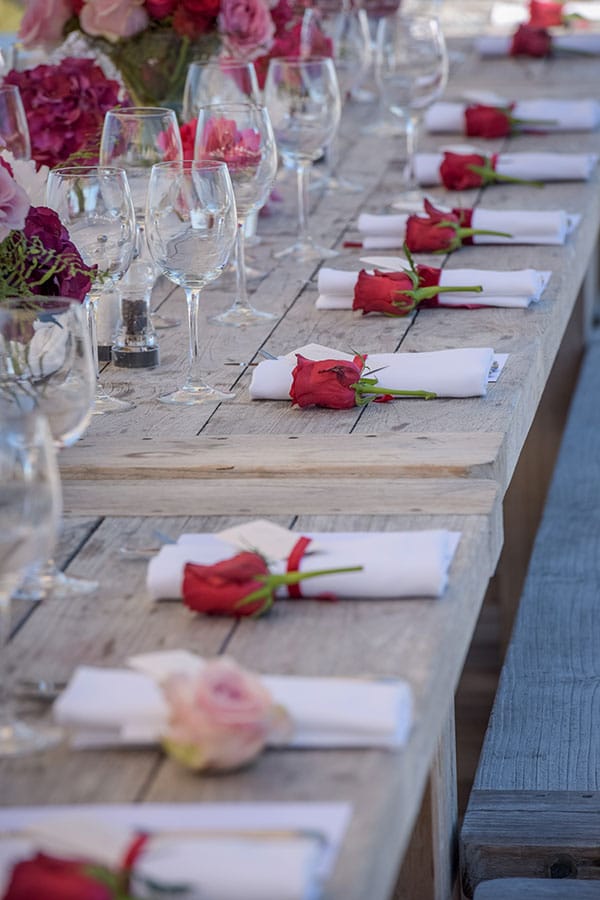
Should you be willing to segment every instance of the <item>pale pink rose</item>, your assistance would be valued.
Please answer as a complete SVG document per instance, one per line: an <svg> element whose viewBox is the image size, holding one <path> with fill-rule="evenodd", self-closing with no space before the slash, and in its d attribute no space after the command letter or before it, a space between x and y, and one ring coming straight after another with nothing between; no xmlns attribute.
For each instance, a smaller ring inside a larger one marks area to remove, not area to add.
<svg viewBox="0 0 600 900"><path fill-rule="evenodd" d="M208 662L197 676L175 675L166 681L163 688L169 708L168 730L163 737L164 748L179 761L193 769L229 769L238 767L250 761L261 752L270 737L279 736L290 727L287 717L282 709L274 705L272 697L258 678L240 667L232 660L223 658Z"/></svg>
<svg viewBox="0 0 600 900"><path fill-rule="evenodd" d="M25 191L15 181L5 166L0 164L0 243L4 240L13 229L22 230L25 225L25 220L30 207L29 199Z"/></svg>
<svg viewBox="0 0 600 900"><path fill-rule="evenodd" d="M56 44L61 40L64 26L73 13L73 9L70 0L28 0L27 7L20 26L19 37L26 48L39 44Z"/></svg>
<svg viewBox="0 0 600 900"><path fill-rule="evenodd" d="M219 25L228 53L233 57L244 60L251 60L269 51L275 35L275 26L266 0L222 0Z"/></svg>
<svg viewBox="0 0 600 900"><path fill-rule="evenodd" d="M90 35L103 37L110 41L115 42L121 38L128 38L142 31L149 23L149 18L144 6L144 0L85 0L80 16L80 24L83 31Z"/></svg>

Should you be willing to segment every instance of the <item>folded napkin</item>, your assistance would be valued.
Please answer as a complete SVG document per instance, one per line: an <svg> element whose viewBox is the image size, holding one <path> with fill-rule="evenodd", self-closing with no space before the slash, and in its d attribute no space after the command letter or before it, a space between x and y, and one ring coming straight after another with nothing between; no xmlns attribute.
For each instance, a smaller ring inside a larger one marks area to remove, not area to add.
<svg viewBox="0 0 600 900"><path fill-rule="evenodd" d="M490 20L492 26L501 27L511 27L528 21L529 17L528 5L511 2L497 2L492 5ZM600 21L600 4L594 0L585 0L581 2L574 1L562 4L562 16L578 16L590 22Z"/></svg>
<svg viewBox="0 0 600 900"><path fill-rule="evenodd" d="M511 116L525 122L520 128L527 130L548 132L553 131L587 131L594 130L600 122L600 103L592 99L570 100L538 99L517 101L509 112ZM426 131L437 133L465 133L465 111L469 103L441 101L434 104L426 111L424 118ZM494 105L509 107L509 102Z"/></svg>
<svg viewBox="0 0 600 900"><path fill-rule="evenodd" d="M308 535L318 549L304 554L297 568L302 572L362 565L362 571L315 577L302 582L301 591L304 597L317 597L324 593L332 593L341 598L359 598L438 597L445 591L449 570L459 538L456 533L440 530L415 532L313 533ZM181 535L178 543L164 545L150 561L147 574L147 587L152 599L181 598L184 565L189 562L207 565L232 557L238 550L212 534ZM284 563L270 563L272 573L284 571Z"/></svg>
<svg viewBox="0 0 600 900"><path fill-rule="evenodd" d="M500 210L482 209L478 207L472 211L470 227L477 229L502 232L510 235L510 238L497 235L474 235L470 240L475 244L511 244L556 245L564 244L566 238L579 224L581 216L568 214L562 210L531 211L527 210ZM363 213L359 217L357 226L362 236L362 244L365 249L394 249L402 247L404 240L407 214L375 215Z"/></svg>
<svg viewBox="0 0 600 900"><path fill-rule="evenodd" d="M476 304L481 306L523 308L539 300L551 276L551 272L532 269L504 271L469 269L442 269L439 281L440 286L480 286L484 289L481 293L455 292L445 293L439 296L439 306L462 306L466 304ZM352 309L354 287L357 277L357 272L348 272L322 267L319 271L318 281L319 295L316 302L317 309ZM372 364L375 357L369 355L369 363ZM382 383L392 388L382 376Z"/></svg>
<svg viewBox="0 0 600 900"><path fill-rule="evenodd" d="M128 663L137 670L78 667L53 707L56 722L71 729L74 747L86 747L155 744L166 727L168 709L158 684L171 674L196 674L204 664L202 658L186 651L162 651L131 658ZM373 681L357 679L266 675L260 678L276 703L284 707L292 720L293 731L283 746L296 748L343 747L370 747L393 748L406 744L412 721L412 694L409 685L402 681Z"/></svg>
<svg viewBox="0 0 600 900"><path fill-rule="evenodd" d="M597 154L584 154L541 152L539 153L500 153L496 159L495 169L498 174L526 180L548 182L589 179L598 160ZM416 176L421 185L436 185L442 183L439 169L444 157L442 153L417 153L415 160ZM485 151L476 151L485 156Z"/></svg>
<svg viewBox="0 0 600 900"><path fill-rule="evenodd" d="M138 835L143 832L151 836L134 864L133 888L136 896L158 896L145 884L188 886L185 897L204 897L216 900L318 900L324 880L331 870L350 818L350 809L347 804L141 804L97 806L6 808L0 812L0 893L4 895L13 865L40 852L61 858L87 859L116 871ZM180 896L165 891L164 896Z"/></svg>
<svg viewBox="0 0 600 900"><path fill-rule="evenodd" d="M583 54L596 55L600 54L600 33L578 32L576 33L552 35L552 46L554 50ZM512 43L512 35L505 36L491 35L476 37L475 44L476 50L481 57L488 57L509 56Z"/></svg>

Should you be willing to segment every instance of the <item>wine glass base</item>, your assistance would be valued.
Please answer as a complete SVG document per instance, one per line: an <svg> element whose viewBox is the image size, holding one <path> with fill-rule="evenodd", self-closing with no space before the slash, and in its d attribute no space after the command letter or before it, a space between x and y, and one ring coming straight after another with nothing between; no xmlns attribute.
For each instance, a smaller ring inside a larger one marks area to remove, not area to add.
<svg viewBox="0 0 600 900"><path fill-rule="evenodd" d="M20 586L13 596L18 600L25 600L36 602L50 595L55 599L64 600L87 595L93 593L99 589L99 583L95 581L68 576L56 568L54 563L50 562L39 571L31 573Z"/></svg>
<svg viewBox="0 0 600 900"><path fill-rule="evenodd" d="M405 134L405 129L393 122L380 119L370 123L361 130L361 133L368 136L385 137L397 137Z"/></svg>
<svg viewBox="0 0 600 900"><path fill-rule="evenodd" d="M0 758L13 758L40 752L55 746L61 742L64 736L62 729L54 726L40 725L31 725L21 720L13 719L0 725Z"/></svg>
<svg viewBox="0 0 600 900"><path fill-rule="evenodd" d="M235 394L231 392L222 391L207 384L194 384L188 383L182 387L168 394L159 397L159 401L166 404L191 406L208 403L214 404L226 400L234 399Z"/></svg>
<svg viewBox="0 0 600 900"><path fill-rule="evenodd" d="M163 329L168 329L177 327L181 325L182 320L174 317L165 316L155 311L151 311L151 317L154 328L158 330Z"/></svg>
<svg viewBox="0 0 600 900"><path fill-rule="evenodd" d="M307 262L334 258L339 255L338 251L318 245L311 239L304 241L298 241L286 248L273 254L274 259L283 259L290 256L299 262Z"/></svg>
<svg viewBox="0 0 600 900"><path fill-rule="evenodd" d="M426 195L421 191L417 189L411 189L405 191L394 200L392 205L395 210L406 213L422 213L424 201Z"/></svg>
<svg viewBox="0 0 600 900"><path fill-rule="evenodd" d="M279 318L276 314L258 310L251 306L234 306L222 313L208 318L209 322L221 325L225 325L237 327L260 324L266 321Z"/></svg>
<svg viewBox="0 0 600 900"><path fill-rule="evenodd" d="M340 175L326 175L321 179L311 182L309 190L324 190L328 192L357 193L361 193L364 189L364 185Z"/></svg>
<svg viewBox="0 0 600 900"><path fill-rule="evenodd" d="M97 390L94 405L92 412L93 415L101 415L111 413L125 412L135 408L135 404L129 401L120 400L107 394L105 390L99 386Z"/></svg>

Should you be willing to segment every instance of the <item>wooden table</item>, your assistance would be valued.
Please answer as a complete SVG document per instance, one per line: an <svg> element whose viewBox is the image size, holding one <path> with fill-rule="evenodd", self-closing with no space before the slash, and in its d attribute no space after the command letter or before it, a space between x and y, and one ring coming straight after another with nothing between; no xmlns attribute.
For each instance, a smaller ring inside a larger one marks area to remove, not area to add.
<svg viewBox="0 0 600 900"><path fill-rule="evenodd" d="M185 328L161 331L162 367L155 372L104 371L103 379L126 388L137 404L133 413L95 418L85 438L61 457L67 518L61 553L70 573L101 579L99 597L42 603L13 637L11 652L16 672L64 678L79 663L115 664L135 651L184 646L206 655L225 652L259 671L328 675L400 676L410 681L416 700L415 726L404 752L268 752L248 771L225 777L194 778L150 751L55 753L51 757L1 764L2 803L236 800L345 800L354 804L352 822L325 898L390 898L412 832L413 840L395 897L448 899L452 893L455 818L453 696L482 602L500 554L504 531L523 556L531 528L519 528L508 489L520 459L545 480L556 435L544 430L545 448L522 453L532 422L548 406L541 401L562 343L566 357L567 389L581 351L581 327L585 276L592 271L600 216L597 172L591 182L533 188L495 187L452 199L502 208L562 208L583 213L583 223L565 247L467 248L447 261L448 267L553 269L552 280L541 302L528 310L423 310L405 321L314 310L316 266L273 265L270 251L292 238L294 207L287 184L285 206L259 226L265 240L255 253L260 266L272 268L255 293L257 306L280 313L280 319L242 331L205 326L203 362L211 382L237 390L236 400L211 409L174 409L158 404L155 397L183 379L186 348ZM151 605L144 593L145 564L123 559L120 546L152 544L154 531L212 530L263 514L297 530L390 530L440 526L461 530L463 535L444 599L395 602L359 601L329 605L281 602L265 620L235 622L194 618L178 605ZM285 402L250 402L247 385L260 348L280 354L309 341L364 351L440 349L455 346L488 346L510 355L505 371L483 399L396 402L348 411L294 410ZM352 109L344 126L344 172L364 180L364 193L316 197L312 220L315 237L332 245L354 236L358 210L376 211L398 191L400 172L394 160L402 143L362 137L356 126L362 111ZM537 68L509 61L483 64L467 59L454 84L497 88L515 96L569 96L577 84L582 93L595 94L593 61L556 61ZM504 143L512 149L600 150L600 134L516 137ZM231 302L231 293L218 285L205 293L205 311L218 312ZM185 315L181 294L158 286L165 315ZM343 252L335 266L358 269L358 251ZM561 393L551 388L550 405Z"/></svg>

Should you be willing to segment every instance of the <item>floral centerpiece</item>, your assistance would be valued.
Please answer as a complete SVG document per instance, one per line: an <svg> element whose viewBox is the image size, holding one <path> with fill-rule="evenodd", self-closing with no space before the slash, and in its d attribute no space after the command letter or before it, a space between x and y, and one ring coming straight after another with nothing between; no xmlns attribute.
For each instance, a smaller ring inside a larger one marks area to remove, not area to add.
<svg viewBox="0 0 600 900"><path fill-rule="evenodd" d="M300 53L302 5L296 6L288 0L280 0L272 7L267 0L28 0L19 35L25 46L57 44L72 32L80 32L95 49L107 55L119 71L135 104L148 106L173 105L176 109L181 102L188 64L195 59L206 59L219 53L247 61L257 60L259 75L266 73L266 65L271 55L295 55Z"/></svg>

